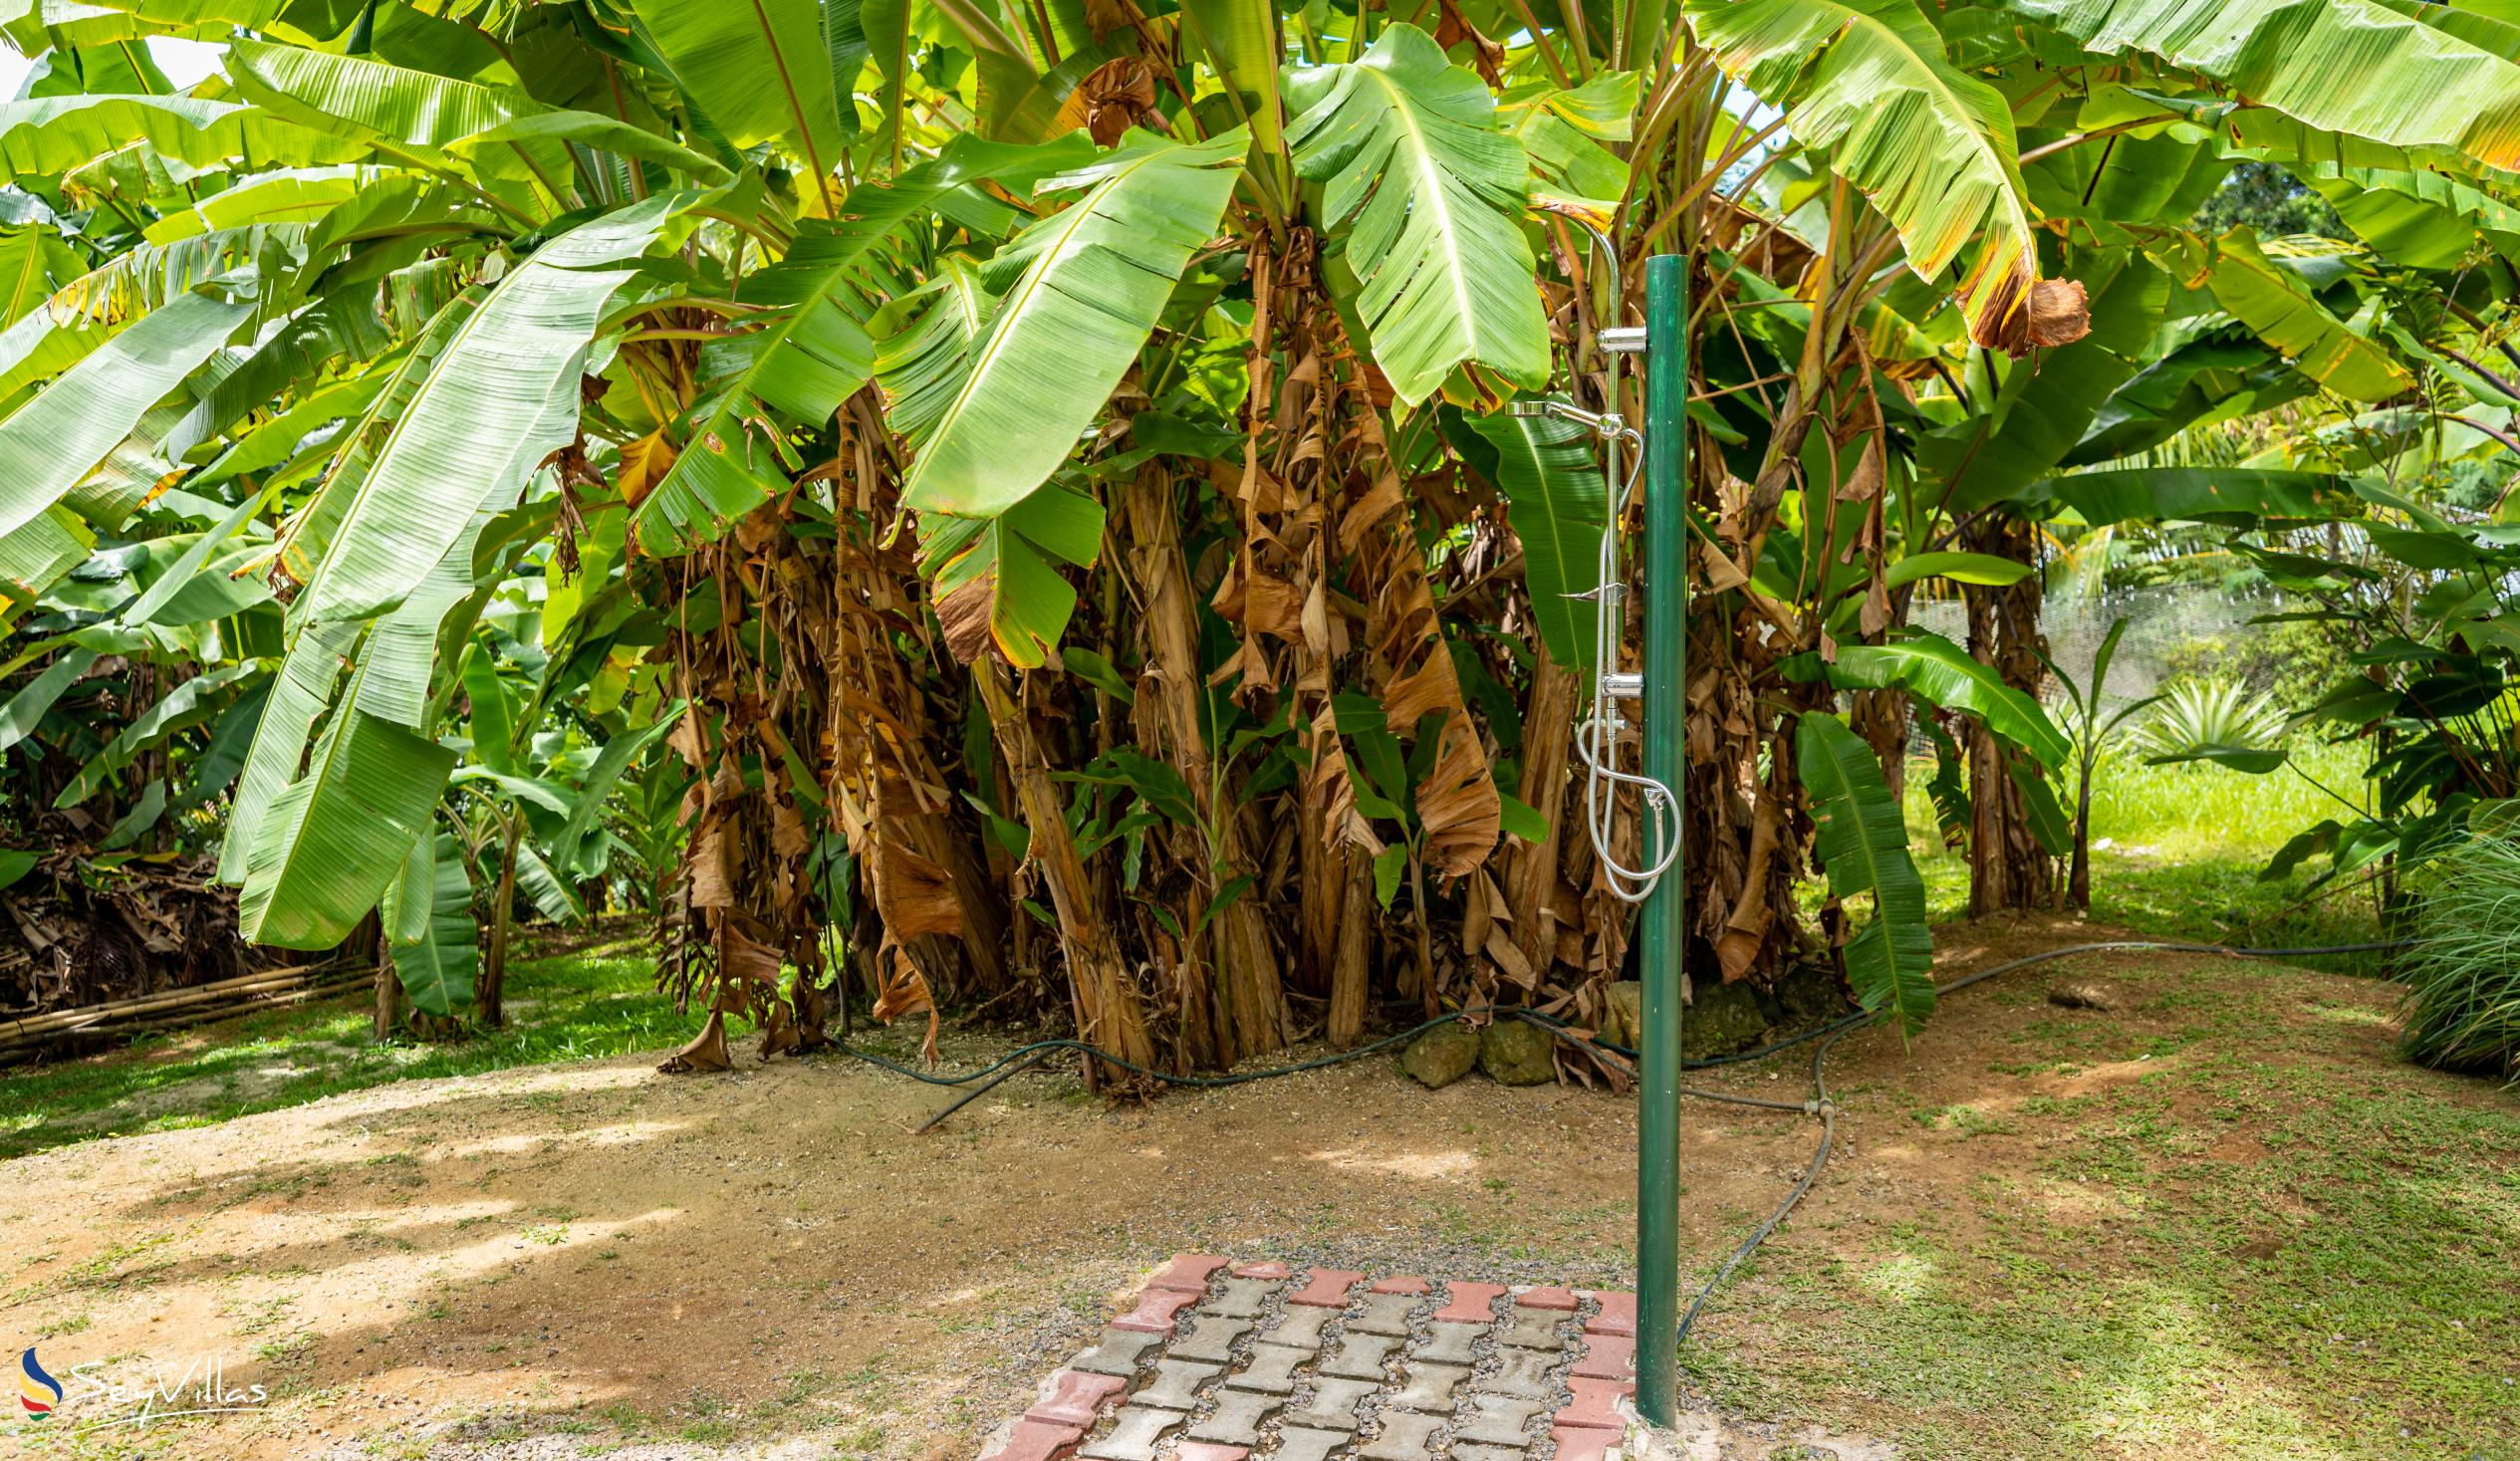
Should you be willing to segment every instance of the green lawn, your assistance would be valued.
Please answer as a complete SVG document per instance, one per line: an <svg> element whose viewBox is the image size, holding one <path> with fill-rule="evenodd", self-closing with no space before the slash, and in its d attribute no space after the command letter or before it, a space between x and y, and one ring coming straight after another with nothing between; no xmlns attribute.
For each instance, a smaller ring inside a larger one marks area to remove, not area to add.
<svg viewBox="0 0 2520 1461"><path fill-rule="evenodd" d="M95 1136L214 1124L235 1116L406 1079L469 1075L549 1062L610 1057L677 1045L697 1029L696 1020L677 1015L657 991L643 932L567 954L523 960L512 966L506 987L507 1027L446 1044L372 1044L371 1003L366 994L143 1037L124 1051L0 1074L0 1159Z"/></svg>
<svg viewBox="0 0 2520 1461"><path fill-rule="evenodd" d="M1747 1354L1705 1344L1686 1361L1698 1382L1746 1414L1827 1412L1894 1434L1909 1456L2441 1457L2448 1461L2511 1461L2520 1450L2520 1106L2486 1083L2424 1071L2399 1061L2385 1042L2385 1001L2321 998L2258 966L2201 960L2167 973L2139 955L2081 961L2077 971L2153 981L2130 1015L2101 1017L2047 1009L2040 980L2025 978L1959 997L1997 1007L1951 1018L2005 1033L1975 1074L1929 1029L1915 1044L1934 1080L1967 1088L1960 1098L1935 1105L1905 1081L1849 1081L1841 1099L1858 1111L1909 1103L1907 1133L1871 1142L1874 1155L1938 1170L1949 1200L1917 1202L1890 1222L1834 1223L1825 1208L1806 1213L1717 1305L1731 1326L1769 1339Z"/></svg>
<svg viewBox="0 0 2520 1461"><path fill-rule="evenodd" d="M2310 885L2325 862L2314 862L2272 882L2259 876L2271 856L2296 834L2326 818L2351 819L2346 800L2363 796L2362 761L2352 748L2319 746L2296 750L2298 765L2255 777L2210 765L2147 767L2132 756L2107 758L2094 781L2093 920L2170 938L2255 945L2296 946L2364 942L2380 937L2372 890L2338 881L2311 893ZM1943 849L1923 782L1933 769L1928 760L1910 767L1906 807L1911 839L1936 922L1960 917L1967 907L1968 875L1966 855ZM2347 972L2377 972L2382 961L2369 955L2300 959L2307 966Z"/></svg>

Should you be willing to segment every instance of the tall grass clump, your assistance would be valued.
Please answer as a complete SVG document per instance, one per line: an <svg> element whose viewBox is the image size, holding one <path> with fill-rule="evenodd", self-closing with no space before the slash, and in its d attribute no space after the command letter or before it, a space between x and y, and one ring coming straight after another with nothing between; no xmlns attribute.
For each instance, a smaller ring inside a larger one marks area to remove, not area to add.
<svg viewBox="0 0 2520 1461"><path fill-rule="evenodd" d="M2482 833L2442 857L2432 870L2416 913L2417 942L2398 976L2406 985L2404 1047L2411 1059L2437 1068L2497 1074L2507 1080L2520 1080L2520 834L2498 831Z"/></svg>

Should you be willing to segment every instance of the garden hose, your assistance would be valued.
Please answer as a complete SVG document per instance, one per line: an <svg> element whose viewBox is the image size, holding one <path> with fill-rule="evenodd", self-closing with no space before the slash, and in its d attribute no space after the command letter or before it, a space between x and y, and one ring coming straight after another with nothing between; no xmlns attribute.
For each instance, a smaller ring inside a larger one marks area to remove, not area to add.
<svg viewBox="0 0 2520 1461"><path fill-rule="evenodd" d="M1448 1012L1355 1049L1283 1067L1211 1077L1178 1075L1153 1070L1079 1040L1051 1039L1022 1045L981 1069L959 1076L936 1076L844 1044L835 1048L861 1061L934 1087L973 1087L917 1127L922 1132L1057 1051L1072 1051L1165 1085L1198 1089L1228 1088L1327 1068L1374 1056L1443 1026L1477 1015L1522 1019L1628 1067L1638 1052L1616 1043L1578 1035L1564 1019L1527 1009L1480 1005ZM1729 1254L1695 1296L1678 1324L1674 1343L1682 1346L1706 1303L1740 1265L1781 1225L1812 1187L1834 1151L1836 1109L1826 1087L1826 1058L1839 1040L1877 1018L1873 1011L1860 1011L1747 1052L1683 1062L1684 1069L1707 1069L1755 1062L1807 1043L1818 1042L1812 1058L1812 1098L1800 1102L1747 1096L1683 1086L1678 1094L1692 1098L1814 1116L1822 1122L1821 1140L1812 1160L1778 1206ZM2083 954L2125 951L2174 952L2253 958L2279 958L2391 951L2410 946L2415 940L2399 939L2334 945L2251 947L2166 940L2113 940L2070 945L2005 961L1935 986L1937 999L2011 972Z"/></svg>

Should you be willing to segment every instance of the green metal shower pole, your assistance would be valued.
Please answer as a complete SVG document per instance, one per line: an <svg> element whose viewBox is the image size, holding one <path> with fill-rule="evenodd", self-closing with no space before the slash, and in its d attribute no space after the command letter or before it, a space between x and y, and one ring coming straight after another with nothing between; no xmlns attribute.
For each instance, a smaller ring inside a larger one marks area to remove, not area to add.
<svg viewBox="0 0 2520 1461"><path fill-rule="evenodd" d="M1639 957L1642 994L1638 1209L1638 1340L1636 1351L1638 1413L1657 1426L1677 1424L1678 1222L1684 851L1649 892L1640 914ZM1679 795L1683 776L1686 591L1685 532L1686 278L1684 257L1658 254L1645 265L1644 520L1643 773ZM1646 866L1662 857L1657 818L1646 817ZM1676 807L1668 825L1681 836Z"/></svg>

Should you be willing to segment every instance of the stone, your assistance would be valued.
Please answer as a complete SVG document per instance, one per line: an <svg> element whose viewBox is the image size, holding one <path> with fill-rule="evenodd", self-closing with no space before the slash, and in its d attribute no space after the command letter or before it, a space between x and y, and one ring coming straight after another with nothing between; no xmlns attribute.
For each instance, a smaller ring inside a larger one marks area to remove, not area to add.
<svg viewBox="0 0 2520 1461"><path fill-rule="evenodd" d="M1502 1285L1456 1282L1448 1285L1447 1304L1432 1317L1437 1323L1485 1325L1494 1319L1493 1301L1507 1289Z"/></svg>
<svg viewBox="0 0 2520 1461"><path fill-rule="evenodd" d="M1552 1438L1556 1444L1553 1461L1606 1461L1610 1454L1622 1444L1624 1434L1621 1430L1571 1427L1560 1425L1552 1429Z"/></svg>
<svg viewBox="0 0 2520 1461"><path fill-rule="evenodd" d="M1323 1461L1335 1450L1349 1441L1352 1437L1345 1432L1303 1428L1288 1428L1281 1433L1279 1445L1273 1456L1273 1461Z"/></svg>
<svg viewBox="0 0 2520 1461"><path fill-rule="evenodd" d="M1401 1064L1404 1073L1430 1090L1441 1089L1466 1076L1478 1062L1481 1046L1480 1036L1455 1022L1428 1032L1410 1044L1403 1053Z"/></svg>
<svg viewBox="0 0 2520 1461"><path fill-rule="evenodd" d="M1509 1395L1545 1402L1556 1395L1559 1387L1550 1372L1565 1358L1563 1348L1554 1344L1547 1349L1501 1346L1496 1353L1497 1366L1473 1380L1473 1389Z"/></svg>
<svg viewBox="0 0 2520 1461"><path fill-rule="evenodd" d="M1528 1289L1516 1295L1515 1304L1516 1308L1558 1311L1571 1314L1579 1310L1580 1302L1572 1290L1563 1287L1547 1286Z"/></svg>
<svg viewBox="0 0 2520 1461"><path fill-rule="evenodd" d="M1099 1345L1080 1354L1068 1367L1093 1373L1133 1377L1147 1350L1161 1342L1162 1335L1107 1327Z"/></svg>
<svg viewBox="0 0 2520 1461"><path fill-rule="evenodd" d="M1413 1297L1422 1297L1432 1292L1432 1286L1424 1278L1412 1275L1405 1275L1380 1279L1370 1286L1370 1293L1381 1295L1401 1295Z"/></svg>
<svg viewBox="0 0 2520 1461"><path fill-rule="evenodd" d="M1405 1294L1377 1293L1363 1295L1345 1326L1349 1334L1406 1335L1409 1329L1408 1316L1417 1303L1416 1297Z"/></svg>
<svg viewBox="0 0 2520 1461"><path fill-rule="evenodd" d="M1361 1272L1330 1269L1314 1269L1309 1271L1307 1284L1289 1298L1288 1303L1294 1306L1308 1306L1335 1309L1346 1307L1349 1290L1365 1275Z"/></svg>
<svg viewBox="0 0 2520 1461"><path fill-rule="evenodd" d="M1082 1427L1028 1419L1017 1421L1010 1429L1004 1443L984 1456L983 1461L1054 1461L1071 1453L1084 1432Z"/></svg>
<svg viewBox="0 0 2520 1461"><path fill-rule="evenodd" d="M1026 1412L1025 1419L1082 1427L1092 1425L1104 1406L1127 1390L1128 1378L1116 1375L1091 1373L1074 1369L1061 1369L1045 1384L1034 1406Z"/></svg>
<svg viewBox="0 0 2520 1461"><path fill-rule="evenodd" d="M1327 1430L1353 1431L1359 1428L1358 1407L1381 1386L1379 1373L1375 1378L1367 1379L1327 1376L1317 1379L1311 1399L1301 1407L1290 1411L1283 1419L1288 1426L1298 1425Z"/></svg>
<svg viewBox="0 0 2520 1461"><path fill-rule="evenodd" d="M1256 1320L1215 1316L1202 1316L1194 1319L1170 1346L1169 1353L1172 1357L1221 1366L1231 1358L1234 1343L1256 1327Z"/></svg>
<svg viewBox="0 0 2520 1461"><path fill-rule="evenodd" d="M1228 1266L1228 1259L1215 1255L1178 1255L1146 1282L1146 1287L1174 1290L1196 1294L1204 1291L1208 1280L1217 1270Z"/></svg>
<svg viewBox="0 0 2520 1461"><path fill-rule="evenodd" d="M1185 1410L1194 1409L1201 1388L1221 1373L1221 1365L1205 1364L1174 1358L1156 1360L1154 1378L1131 1397L1131 1405Z"/></svg>
<svg viewBox="0 0 2520 1461"><path fill-rule="evenodd" d="M1274 1345L1264 1342L1254 1347L1251 1365L1225 1379L1228 1389L1286 1395L1296 1389L1296 1369L1313 1356L1307 1349Z"/></svg>
<svg viewBox="0 0 2520 1461"><path fill-rule="evenodd" d="M1601 1034L1611 1042L1632 1048L1640 1048L1642 1040L1642 984L1632 980L1611 983L1606 992L1606 1005Z"/></svg>
<svg viewBox="0 0 2520 1461"><path fill-rule="evenodd" d="M1455 1409L1454 1388L1471 1373L1466 1367L1411 1361L1405 1367L1403 1388L1390 1400L1391 1404L1403 1409L1431 1414L1450 1414Z"/></svg>
<svg viewBox="0 0 2520 1461"><path fill-rule="evenodd" d="M1360 1456L1379 1461L1422 1461L1433 1453L1433 1437L1444 1422L1441 1416L1389 1413L1383 1416L1381 1432L1358 1452Z"/></svg>
<svg viewBox="0 0 2520 1461"><path fill-rule="evenodd" d="M1174 1461L1246 1461L1250 1454L1249 1447L1192 1440L1180 1443L1174 1453Z"/></svg>
<svg viewBox="0 0 2520 1461"><path fill-rule="evenodd" d="M1575 1377L1623 1380L1633 1378L1635 1371L1635 1339L1589 1334L1585 1338L1586 1353L1570 1374Z"/></svg>
<svg viewBox="0 0 2520 1461"><path fill-rule="evenodd" d="M1237 1318L1255 1318L1264 1312L1265 1302L1275 1287L1274 1283L1264 1279L1230 1278L1223 1281L1220 1293L1200 1305L1200 1313Z"/></svg>
<svg viewBox="0 0 2520 1461"><path fill-rule="evenodd" d="M1340 1315L1336 1310L1314 1307L1295 1307L1291 1305L1281 1313L1278 1325L1259 1335L1259 1344L1292 1347L1309 1351L1321 1348L1326 1326Z"/></svg>
<svg viewBox="0 0 2520 1461"><path fill-rule="evenodd" d="M1197 1303L1200 1296L1195 1292L1155 1288L1148 1288L1140 1293L1133 1312L1113 1321L1114 1328L1157 1335L1171 1334L1181 1310Z"/></svg>
<svg viewBox="0 0 2520 1461"><path fill-rule="evenodd" d="M1553 1311L1515 1308L1496 1332L1497 1342L1504 1346L1549 1351L1554 1355L1561 1352L1565 1343L1558 1327L1569 1316Z"/></svg>
<svg viewBox="0 0 2520 1461"><path fill-rule="evenodd" d="M1468 1443L1456 1440L1449 1453L1453 1461L1524 1461L1529 1452L1520 1444L1511 1446Z"/></svg>
<svg viewBox="0 0 2520 1461"><path fill-rule="evenodd" d="M1323 1375L1380 1381L1385 1373L1385 1362L1392 1351L1402 1342L1400 1337L1361 1333L1351 1331L1343 1336L1337 1348L1324 1360L1320 1371Z"/></svg>
<svg viewBox="0 0 2520 1461"><path fill-rule="evenodd" d="M1465 1397L1463 1412L1457 1423L1456 1440L1501 1445L1523 1446L1529 1442L1532 1420L1545 1412L1548 1404L1545 1400L1493 1393L1474 1393Z"/></svg>
<svg viewBox="0 0 2520 1461"><path fill-rule="evenodd" d="M1623 1432L1627 1424L1617 1411L1617 1402L1634 1388L1627 1382L1588 1378L1573 1378L1568 1383L1574 1395L1569 1403L1558 1411L1554 1418L1555 1427L1561 1431L1573 1427L1597 1427Z"/></svg>
<svg viewBox="0 0 2520 1461"><path fill-rule="evenodd" d="M1555 1081L1554 1035L1541 1027L1519 1019L1499 1019L1488 1025L1480 1037L1479 1067L1491 1079L1505 1086L1535 1086Z"/></svg>
<svg viewBox="0 0 2520 1461"><path fill-rule="evenodd" d="M1283 1396L1233 1391L1222 1395L1212 1413L1192 1424L1187 1436L1195 1440L1231 1442L1246 1445L1256 1444L1261 1437L1261 1428L1266 1418L1286 1404Z"/></svg>
<svg viewBox="0 0 2520 1461"><path fill-rule="evenodd" d="M2119 1010L2124 1002L2124 995L2118 987L2097 979L2078 978L2061 980L2050 988L2047 998L2050 1004L2069 1009L2086 1009L2106 1012Z"/></svg>
<svg viewBox="0 0 2520 1461"><path fill-rule="evenodd" d="M1633 1293L1609 1291L1583 1291L1583 1296L1597 1302L1598 1312L1584 1324L1586 1335L1604 1335L1633 1338L1637 1335L1637 1296Z"/></svg>
<svg viewBox="0 0 2520 1461"><path fill-rule="evenodd" d="M1762 1045L1768 1038L1772 1023L1749 984L1699 980L1694 983L1682 1023L1682 1046L1685 1059L1704 1059L1734 1054Z"/></svg>
<svg viewBox="0 0 2520 1461"><path fill-rule="evenodd" d="M1230 1269L1233 1275L1240 1278L1279 1281L1291 1278L1294 1272L1286 1263L1274 1261L1244 1263L1235 1265Z"/></svg>
<svg viewBox="0 0 2520 1461"><path fill-rule="evenodd" d="M1813 1028L1855 1010L1842 978L1830 963L1816 962L1797 962L1789 966L1772 991L1782 1027L1796 1032Z"/></svg>
<svg viewBox="0 0 2520 1461"><path fill-rule="evenodd" d="M1088 1444L1080 1454L1092 1461L1153 1461L1164 1433L1179 1425L1185 1418L1183 1412L1132 1405L1120 1411L1112 1431L1100 1440Z"/></svg>
<svg viewBox="0 0 2520 1461"><path fill-rule="evenodd" d="M1411 1352L1411 1358L1436 1363L1468 1366L1475 1362L1474 1342L1484 1330L1484 1326L1442 1322L1430 1325L1427 1339Z"/></svg>

